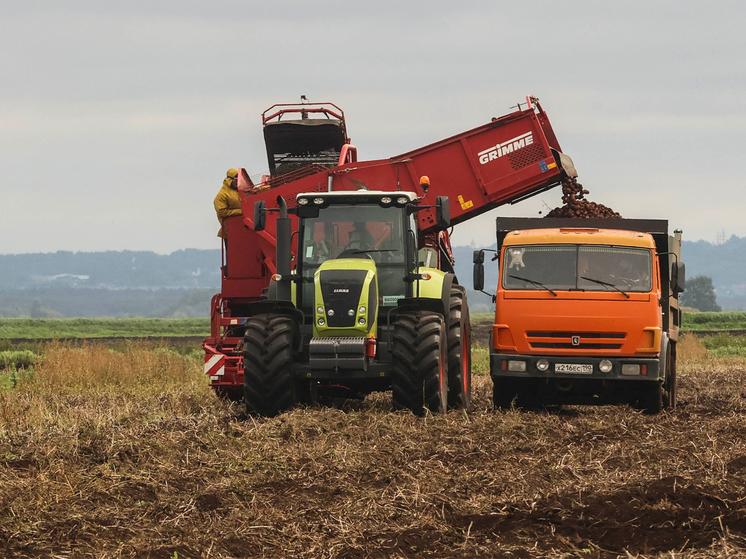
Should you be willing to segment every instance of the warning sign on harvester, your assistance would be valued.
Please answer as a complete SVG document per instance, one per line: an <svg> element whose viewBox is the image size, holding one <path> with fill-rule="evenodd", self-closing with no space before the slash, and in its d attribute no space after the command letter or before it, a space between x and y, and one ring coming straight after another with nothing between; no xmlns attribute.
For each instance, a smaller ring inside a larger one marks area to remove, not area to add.
<svg viewBox="0 0 746 559"><path fill-rule="evenodd" d="M458 195L458 201L463 211L473 207L474 205L473 200L465 201L462 195Z"/></svg>

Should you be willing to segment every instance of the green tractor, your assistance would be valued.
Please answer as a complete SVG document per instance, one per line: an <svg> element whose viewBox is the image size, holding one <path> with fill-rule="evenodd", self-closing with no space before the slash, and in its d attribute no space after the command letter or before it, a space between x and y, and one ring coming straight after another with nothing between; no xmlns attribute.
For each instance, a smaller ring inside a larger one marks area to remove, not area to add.
<svg viewBox="0 0 746 559"><path fill-rule="evenodd" d="M272 416L296 406L330 402L337 398L363 398L370 392L392 390L394 408L409 410L418 415L443 412L448 408L470 408L471 381L470 324L465 288L458 284L449 260L438 241L450 225L449 200L439 195L435 206L421 205L416 193L361 190L298 194L295 207L289 209L284 199L278 196L278 209L268 209L262 200L254 206L254 230L264 230L268 212L277 212L277 269L264 300L250 304L243 345L244 394L247 413ZM426 209L434 209L437 234L420 235L416 212ZM289 213L297 215L299 230L292 234ZM294 237L296 242L296 257L290 247Z"/></svg>

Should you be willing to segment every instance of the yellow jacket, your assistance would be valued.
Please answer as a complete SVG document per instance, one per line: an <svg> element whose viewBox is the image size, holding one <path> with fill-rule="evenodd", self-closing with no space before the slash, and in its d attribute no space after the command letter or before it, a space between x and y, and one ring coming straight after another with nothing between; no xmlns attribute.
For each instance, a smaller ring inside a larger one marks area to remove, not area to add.
<svg viewBox="0 0 746 559"><path fill-rule="evenodd" d="M221 224L220 230L218 232L218 236L222 238L226 238L226 233L224 225L224 220L228 217L242 215L240 195L237 190L224 183L214 200L214 205L218 219Z"/></svg>

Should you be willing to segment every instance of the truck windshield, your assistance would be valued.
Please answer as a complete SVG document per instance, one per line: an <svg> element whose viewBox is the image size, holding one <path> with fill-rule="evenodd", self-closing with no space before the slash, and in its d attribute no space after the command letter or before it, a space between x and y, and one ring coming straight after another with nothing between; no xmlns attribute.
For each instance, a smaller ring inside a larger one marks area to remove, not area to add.
<svg viewBox="0 0 746 559"><path fill-rule="evenodd" d="M532 245L506 247L503 254L502 275L502 288L509 290L565 290L635 292L649 292L652 288L652 255L650 250L644 248L592 245Z"/></svg>
<svg viewBox="0 0 746 559"><path fill-rule="evenodd" d="M320 209L318 218L306 218L302 224L301 251L300 264L304 281L303 298L305 307L312 300L313 290L312 280L314 273L322 262L336 258L369 258L377 263L379 291L386 305L390 300L394 306L397 300L405 294L405 237L403 233L406 216L403 208L391 207L385 208L375 204L359 204L357 205L331 206Z"/></svg>

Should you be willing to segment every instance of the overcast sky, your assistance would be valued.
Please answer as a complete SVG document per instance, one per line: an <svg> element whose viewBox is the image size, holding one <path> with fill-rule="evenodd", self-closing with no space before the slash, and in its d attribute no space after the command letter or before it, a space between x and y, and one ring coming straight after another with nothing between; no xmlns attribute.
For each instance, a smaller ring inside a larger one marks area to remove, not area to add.
<svg viewBox="0 0 746 559"><path fill-rule="evenodd" d="M531 94L539 96L565 153L571 156L591 199L611 207L626 217L668 219L672 228L683 228L685 239L715 241L720 234L746 236L744 173L746 154L746 3L739 1L551 1L511 2L479 1L373 2L134 0L3 1L0 24L0 253L120 250L152 250L163 254L185 248L219 248L213 201L228 167L245 167L252 176L267 169L259 114L275 102L298 102L302 93L312 102L330 101L345 109L349 133L362 161L393 156L488 122ZM454 245L493 243L495 215L534 215L562 204L558 188L512 207L500 208L455 228Z"/></svg>

